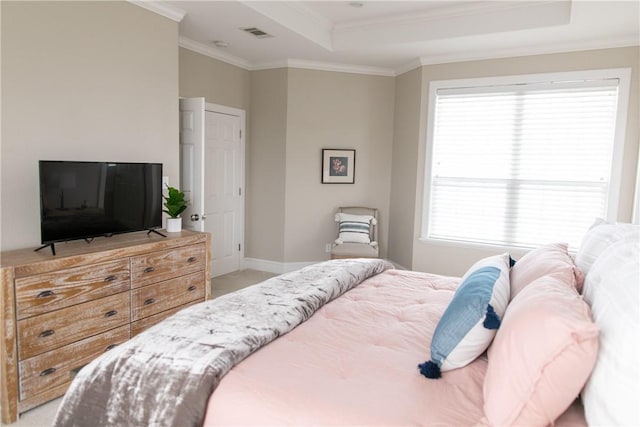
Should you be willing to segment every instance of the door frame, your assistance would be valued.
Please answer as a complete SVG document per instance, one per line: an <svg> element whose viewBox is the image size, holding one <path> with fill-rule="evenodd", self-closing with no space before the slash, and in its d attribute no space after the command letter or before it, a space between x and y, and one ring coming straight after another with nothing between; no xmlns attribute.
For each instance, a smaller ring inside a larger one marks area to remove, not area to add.
<svg viewBox="0 0 640 427"><path fill-rule="evenodd" d="M239 256L239 263L238 267L241 268L244 262L245 244L245 198L246 194L245 179L246 172L245 168L246 138L246 114L245 110L213 103L205 102L205 112L210 112L240 117L240 166L241 170L240 183L240 215L239 224L241 224L239 232L240 247ZM212 239L216 237L212 236Z"/></svg>
<svg viewBox="0 0 640 427"><path fill-rule="evenodd" d="M200 171L200 179L204 171L204 155L205 109L205 101L204 97L179 97L180 124L179 135L179 153L180 157L179 180L179 188L184 191L187 198L187 208L183 213L183 217L187 218L186 225L183 222L183 227L189 230L200 231L204 231L204 226L202 222L193 223L188 218L195 213L199 215L203 215L203 210L204 190L203 186L204 182L199 182L195 178L196 170ZM185 156L187 153L184 148L190 145L194 147L190 157L190 166L193 170L190 177L190 185L186 185L186 176L185 169L186 161ZM185 128L184 121L186 118L190 123L188 129L199 136L198 138L184 137ZM191 103L197 103L197 105L189 105L188 110L183 110L184 106L183 101ZM194 157L199 150L200 162L194 162ZM194 205L193 200L199 198L201 199L197 209ZM188 118L184 116L185 112L193 113L193 117ZM189 142L185 142L188 138Z"/></svg>

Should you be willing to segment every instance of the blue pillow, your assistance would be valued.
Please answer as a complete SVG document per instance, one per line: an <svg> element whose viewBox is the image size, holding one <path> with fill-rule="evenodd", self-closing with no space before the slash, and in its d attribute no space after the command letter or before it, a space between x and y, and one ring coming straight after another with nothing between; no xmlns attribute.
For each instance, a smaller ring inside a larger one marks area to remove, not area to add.
<svg viewBox="0 0 640 427"><path fill-rule="evenodd" d="M509 253L488 257L475 263L462 278L461 283L435 329L431 344L431 360L418 365L421 374L429 378L440 378L441 372L462 367L472 362L488 348L500 324L500 320L506 309L510 295L509 271L512 263Z"/></svg>

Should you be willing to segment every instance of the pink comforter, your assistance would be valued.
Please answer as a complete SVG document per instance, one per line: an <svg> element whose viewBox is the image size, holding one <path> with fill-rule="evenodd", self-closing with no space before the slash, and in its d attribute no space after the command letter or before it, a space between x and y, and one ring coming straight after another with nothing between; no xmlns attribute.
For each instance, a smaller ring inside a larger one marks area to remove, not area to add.
<svg viewBox="0 0 640 427"><path fill-rule="evenodd" d="M311 318L291 332L262 348L235 367L226 375L209 400L204 426L239 425L384 425L472 426L482 418L482 387L487 361L481 357L465 368L446 372L440 380L429 380L419 374L417 364L428 359L430 338L458 283L458 279L415 272L389 270L368 280L322 308ZM586 426L581 407L576 403L555 424L565 426Z"/></svg>

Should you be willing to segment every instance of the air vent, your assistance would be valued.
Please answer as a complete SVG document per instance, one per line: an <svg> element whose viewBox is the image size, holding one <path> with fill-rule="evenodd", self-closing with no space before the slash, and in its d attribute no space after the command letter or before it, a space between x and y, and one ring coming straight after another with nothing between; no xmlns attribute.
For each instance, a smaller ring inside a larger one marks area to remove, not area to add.
<svg viewBox="0 0 640 427"><path fill-rule="evenodd" d="M241 28L241 30L253 35L254 36L258 38L269 38L273 37L273 36L255 27L250 27L246 28Z"/></svg>

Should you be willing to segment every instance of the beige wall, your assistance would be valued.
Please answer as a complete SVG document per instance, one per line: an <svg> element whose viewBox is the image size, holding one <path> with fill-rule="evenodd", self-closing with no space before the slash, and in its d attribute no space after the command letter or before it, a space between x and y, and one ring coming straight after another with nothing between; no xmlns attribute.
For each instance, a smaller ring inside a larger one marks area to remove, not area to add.
<svg viewBox="0 0 640 427"><path fill-rule="evenodd" d="M284 262L285 232L285 175L287 108L287 87L288 69L274 69L273 70L255 71L251 73L251 114L249 123L252 130L251 141L247 148L247 192L245 200L246 223L245 238L245 257L280 262Z"/></svg>
<svg viewBox="0 0 640 427"><path fill-rule="evenodd" d="M389 199L393 130L394 78L345 73L295 69L290 69L288 83L287 133L286 152L286 181L285 262L302 262L328 259L329 255L325 251L325 245L334 241L336 237L336 227L333 217L338 206L369 206L379 208L379 236L382 257L386 255L389 223ZM355 174L355 184L321 184L321 153L323 148L356 149Z"/></svg>
<svg viewBox="0 0 640 427"><path fill-rule="evenodd" d="M425 126L426 109L428 98L429 83L434 80L448 80L462 78L569 71L626 67L632 68L632 74L622 175L622 181L618 220L627 222L631 220L638 154L639 129L640 59L640 47L631 47L558 54L436 65L422 67L422 106L425 110L420 123L413 122L413 126L419 128L419 139L413 142L418 146L419 156L416 185L413 257L412 269L442 274L461 275L475 261L481 257L502 252L498 249L489 249L423 241L418 239L421 226L423 181L425 163L424 154L426 147ZM407 209L411 208L409 201L404 199L403 204ZM411 150L416 149L409 144L402 150ZM401 172L394 168L393 177ZM410 225L400 225L406 228ZM516 256L522 253L514 252Z"/></svg>
<svg viewBox="0 0 640 427"><path fill-rule="evenodd" d="M178 180L177 96L204 96L207 101L243 109L248 112L246 220L246 257L284 262L301 262L325 259L324 245L334 239L335 229L331 216L337 206L351 204L373 205L381 209L380 237L383 255L411 269L461 275L474 260L497 251L418 241L421 219L428 88L432 80L621 67L633 68L618 220L627 221L631 217L638 150L640 51L638 47L425 66L395 78L295 69L248 71L177 47L177 23L125 2L2 2L2 40L1 241L3 250L39 244L38 159L51 159L162 162L172 183ZM320 162L321 148L356 148L356 185L320 185Z"/></svg>
<svg viewBox="0 0 640 427"><path fill-rule="evenodd" d="M419 125L423 112L421 101L421 94L422 76L421 69L418 68L396 77L395 86L394 132L393 140L392 173L390 196L390 210L388 256L396 263L406 268L411 267L413 254L415 197L417 178L418 155Z"/></svg>
<svg viewBox="0 0 640 427"><path fill-rule="evenodd" d="M296 69L277 69L251 72L251 121L252 137L249 151L250 163L247 208L246 257L288 263L316 261L329 258L324 245L333 241L336 233L333 215L338 206L351 205L374 206L380 208L380 223L379 234L384 254L388 232L388 199L391 171L390 161L393 129L394 83L393 78ZM320 183L322 148L356 148L356 183L352 185L324 185Z"/></svg>
<svg viewBox="0 0 640 427"><path fill-rule="evenodd" d="M1 242L3 250L36 246L40 243L38 187L38 160L101 160L164 163L164 173L173 183L178 181L178 23L125 2L16 2L2 1L2 92L1 201L2 205Z"/></svg>
<svg viewBox="0 0 640 427"><path fill-rule="evenodd" d="M179 92L181 97L204 97L206 102L228 106L248 111L250 104L250 72L246 70L183 48L179 48Z"/></svg>

